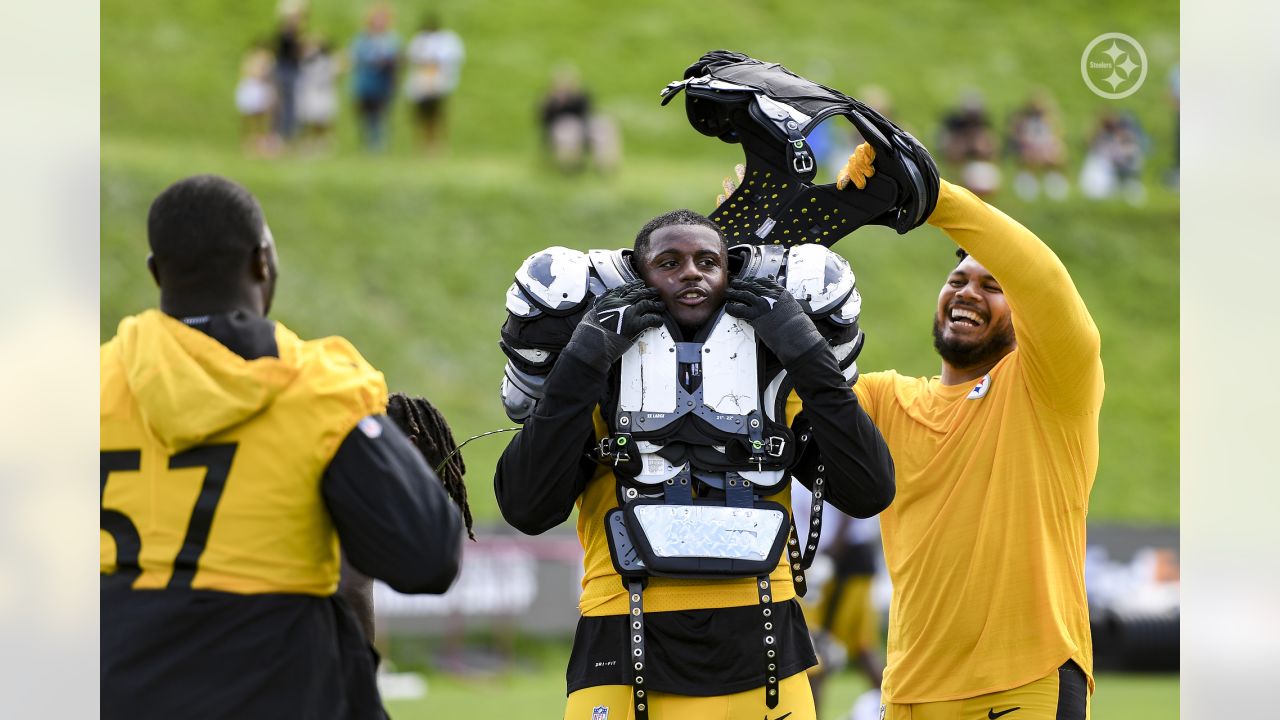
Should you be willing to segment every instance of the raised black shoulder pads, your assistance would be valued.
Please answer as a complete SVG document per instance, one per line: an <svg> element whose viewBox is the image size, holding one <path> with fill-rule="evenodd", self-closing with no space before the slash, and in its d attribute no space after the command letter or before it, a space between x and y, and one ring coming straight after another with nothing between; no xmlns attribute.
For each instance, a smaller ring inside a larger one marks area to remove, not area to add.
<svg viewBox="0 0 1280 720"><path fill-rule="evenodd" d="M747 171L742 185L709 216L723 228L730 243L777 244L787 246L811 242L828 246L864 224L885 224L903 234L925 222L936 205L939 182L937 169L929 153L915 138L860 101L794 74L779 64L763 62L735 52L718 50L707 53L685 70L683 80L672 82L661 92L664 106L684 89L687 115L692 126L703 134L743 145ZM863 190L837 190L833 184L813 185L817 163L806 139L812 128L833 115L844 115L876 151L875 172Z"/></svg>

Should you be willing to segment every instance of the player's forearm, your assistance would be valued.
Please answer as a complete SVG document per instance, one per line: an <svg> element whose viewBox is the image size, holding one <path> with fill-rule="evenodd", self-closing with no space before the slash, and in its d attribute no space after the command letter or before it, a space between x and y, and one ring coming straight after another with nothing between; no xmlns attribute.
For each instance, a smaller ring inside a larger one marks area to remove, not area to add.
<svg viewBox="0 0 1280 720"><path fill-rule="evenodd" d="M328 467L322 483L322 492L348 561L362 573L381 580L402 593L443 593L459 572L463 524L461 513L418 451L389 419L378 415L379 432L354 429L344 441Z"/></svg>
<svg viewBox="0 0 1280 720"><path fill-rule="evenodd" d="M793 363L790 373L822 458L823 470L827 479L827 500L839 510L855 517L871 517L888 507L896 493L894 464L886 444L879 431L862 409L829 350L820 346Z"/></svg>
<svg viewBox="0 0 1280 720"><path fill-rule="evenodd" d="M364 631L368 642L373 642L375 635L375 629L372 579L351 565L344 551L341 557L341 573L337 594L344 599L351 608Z"/></svg>
<svg viewBox="0 0 1280 720"><path fill-rule="evenodd" d="M539 402L536 410L512 440L500 458L494 480L496 498L504 519L515 528L527 534L538 534L558 525L568 518L581 491L590 475L591 463L583 456L587 442L594 437L593 412L606 387L607 374L569 354L562 354L545 383L545 395Z"/></svg>

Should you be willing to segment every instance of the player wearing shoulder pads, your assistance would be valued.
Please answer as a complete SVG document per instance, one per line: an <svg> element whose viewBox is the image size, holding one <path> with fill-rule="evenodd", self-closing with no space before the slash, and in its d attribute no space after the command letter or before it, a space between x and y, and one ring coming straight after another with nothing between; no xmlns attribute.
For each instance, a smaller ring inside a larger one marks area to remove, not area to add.
<svg viewBox="0 0 1280 720"><path fill-rule="evenodd" d="M539 533L563 521L577 505L585 560L580 622L569 670L569 715L630 700L638 718L693 712L686 703L711 702L803 718L814 716L802 671L815 661L795 595L803 586L803 544L790 519L788 481L792 472L851 515L878 513L893 497L892 460L849 389L862 339L858 324L860 301L848 263L822 246L726 248L720 228L695 212L677 211L654 219L642 230L632 251L578 253L558 247L531 256L516 274L501 343L508 357L503 401L512 417L525 423L500 460L494 486L505 518L523 532Z"/></svg>

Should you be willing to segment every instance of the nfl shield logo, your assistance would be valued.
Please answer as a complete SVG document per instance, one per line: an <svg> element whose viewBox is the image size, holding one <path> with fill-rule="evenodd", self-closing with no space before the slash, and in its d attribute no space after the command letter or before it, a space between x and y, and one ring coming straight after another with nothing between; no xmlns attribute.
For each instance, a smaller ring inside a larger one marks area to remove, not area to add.
<svg viewBox="0 0 1280 720"><path fill-rule="evenodd" d="M609 712L609 709L605 706L597 706L593 708L591 720L607 720Z"/></svg>

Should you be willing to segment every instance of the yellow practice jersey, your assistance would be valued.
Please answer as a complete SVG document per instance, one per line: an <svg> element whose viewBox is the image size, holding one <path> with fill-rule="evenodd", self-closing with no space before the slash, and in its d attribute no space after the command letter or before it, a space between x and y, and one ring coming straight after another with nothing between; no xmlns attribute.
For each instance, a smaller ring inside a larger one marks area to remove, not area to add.
<svg viewBox="0 0 1280 720"><path fill-rule="evenodd" d="M908 378L893 372L863 373L854 391L888 443L897 471L897 499L880 517L885 558L894 586L883 693L886 703L916 703L958 699L1020 686L1048 675L1071 658L1092 677L1092 653L1084 579L1085 519L1098 461L1098 416L1104 391L1098 332L1066 270L1053 252L1028 230L961 188L945 183L931 223L945 231L1000 281L1013 315L1017 347L980 380L944 387L938 378Z"/></svg>
<svg viewBox="0 0 1280 720"><path fill-rule="evenodd" d="M612 562L604 517L609 510L618 507L617 482L609 467L602 465L593 476L578 500L577 532L584 552L583 591L580 600L580 612L585 616L626 615L629 607L625 587ZM761 601L753 578L728 579L694 579L650 577L644 593L645 613L697 609L710 609L755 605ZM770 576L774 590L773 603L779 603L795 598L795 589L785 553ZM802 407L797 395L793 391L787 402L787 424L791 424ZM790 514L790 486L788 482L777 494L764 499L782 504ZM594 417L597 438L609 435L598 409Z"/></svg>
<svg viewBox="0 0 1280 720"><path fill-rule="evenodd" d="M280 323L274 324L278 356L245 360L206 334L154 309L123 320L115 337L101 347L101 574L139 589L189 588L242 594L283 593L324 596L335 592L339 574L337 537L321 493L321 477L341 442L363 417L385 411L386 389L383 378L341 337L304 342Z"/></svg>

